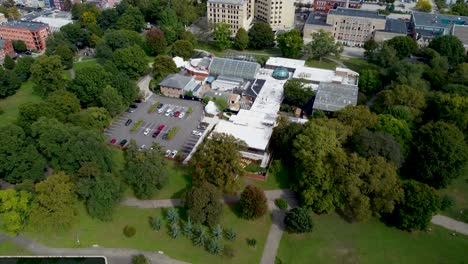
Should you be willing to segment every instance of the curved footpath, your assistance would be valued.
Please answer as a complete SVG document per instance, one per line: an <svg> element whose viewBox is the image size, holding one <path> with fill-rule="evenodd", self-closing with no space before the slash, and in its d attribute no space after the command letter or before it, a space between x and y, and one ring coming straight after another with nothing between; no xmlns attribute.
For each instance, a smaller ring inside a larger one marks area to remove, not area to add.
<svg viewBox="0 0 468 264"><path fill-rule="evenodd" d="M121 248L106 248L102 247L90 248L54 248L48 247L26 238L20 235L16 237L9 237L0 233L0 242L9 240L24 248L30 252L37 255L64 256L106 256L111 264L127 264L131 262L131 256L138 254L143 254L149 258L152 264L186 264L186 262L175 260L166 255L155 252L141 251L133 249ZM272 213L272 223L263 252L260 264L271 264L275 263L276 254L284 229L283 223L285 212L276 207L274 201L278 198L282 198L288 201L289 207L294 207L298 206L298 199L294 192L290 190L271 190L265 192L268 202L268 206ZM140 200L133 198L126 198L120 205L142 208L164 208L182 206L182 201L178 199L154 200ZM438 225L461 234L468 235L468 224L440 215L435 215L431 221L433 224ZM233 203L239 200L239 195L223 196L223 202L228 203Z"/></svg>

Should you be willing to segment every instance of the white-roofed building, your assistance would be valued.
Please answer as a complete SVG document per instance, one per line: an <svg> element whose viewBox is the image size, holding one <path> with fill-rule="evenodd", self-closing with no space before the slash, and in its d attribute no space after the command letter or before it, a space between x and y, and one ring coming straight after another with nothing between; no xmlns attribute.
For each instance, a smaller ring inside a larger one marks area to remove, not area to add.
<svg viewBox="0 0 468 264"><path fill-rule="evenodd" d="M172 58L174 62L175 63L177 68L181 68L185 66L186 63L183 58L177 56Z"/></svg>
<svg viewBox="0 0 468 264"><path fill-rule="evenodd" d="M56 32L60 31L60 28L64 26L73 22L72 20L67 18L43 16L40 16L31 20L34 22L40 22L46 24L48 24L52 32Z"/></svg>
<svg viewBox="0 0 468 264"><path fill-rule="evenodd" d="M308 80L309 84L308 87L312 88L313 90L317 89L319 84L323 82L330 83L334 83L352 85L358 86L359 75L358 73L346 68L337 67L335 71L316 68L306 67L298 67L295 71L292 78L303 79Z"/></svg>
<svg viewBox="0 0 468 264"><path fill-rule="evenodd" d="M283 67L288 69L288 71L292 72L296 69L300 67L304 67L305 65L305 61L303 60L290 59L286 58L278 57L270 57L265 64L265 68L270 69L275 69L278 67Z"/></svg>

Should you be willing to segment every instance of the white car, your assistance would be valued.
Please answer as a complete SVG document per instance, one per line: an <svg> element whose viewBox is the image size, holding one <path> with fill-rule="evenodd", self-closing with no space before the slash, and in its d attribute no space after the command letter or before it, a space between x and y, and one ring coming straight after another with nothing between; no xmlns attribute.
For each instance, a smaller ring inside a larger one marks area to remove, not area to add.
<svg viewBox="0 0 468 264"><path fill-rule="evenodd" d="M172 112L171 111L167 111L165 114L165 116L170 116L170 115Z"/></svg>
<svg viewBox="0 0 468 264"><path fill-rule="evenodd" d="M185 112L181 112L179 115L180 120L181 119L185 116Z"/></svg>
<svg viewBox="0 0 468 264"><path fill-rule="evenodd" d="M145 136L149 134L151 130L152 129L148 128L144 131L144 134Z"/></svg>
<svg viewBox="0 0 468 264"><path fill-rule="evenodd" d="M179 151L175 150L173 152L172 150L171 157L171 158L175 158L178 152Z"/></svg>
<svg viewBox="0 0 468 264"><path fill-rule="evenodd" d="M141 151L145 149L146 149L146 145L142 144L144 145L140 145L142 146L138 149Z"/></svg>
<svg viewBox="0 0 468 264"><path fill-rule="evenodd" d="M171 154L171 150L167 150L165 154L165 157L169 157Z"/></svg>
<svg viewBox="0 0 468 264"><path fill-rule="evenodd" d="M202 134L202 132L195 130L193 130L192 133L192 135L197 136L201 136Z"/></svg>

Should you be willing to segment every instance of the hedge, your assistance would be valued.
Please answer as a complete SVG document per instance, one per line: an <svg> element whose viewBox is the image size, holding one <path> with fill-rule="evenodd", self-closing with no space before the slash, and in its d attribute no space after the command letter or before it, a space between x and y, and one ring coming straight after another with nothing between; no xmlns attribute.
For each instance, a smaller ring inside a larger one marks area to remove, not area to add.
<svg viewBox="0 0 468 264"><path fill-rule="evenodd" d="M177 133L178 129L178 127L173 127L168 133L168 134L166 138L168 140L169 140Z"/></svg>
<svg viewBox="0 0 468 264"><path fill-rule="evenodd" d="M148 110L148 113L152 113L160 103L158 102L154 103Z"/></svg>
<svg viewBox="0 0 468 264"><path fill-rule="evenodd" d="M130 130L132 132L134 132L140 127L144 120L143 119L139 119L141 120L138 120Z"/></svg>

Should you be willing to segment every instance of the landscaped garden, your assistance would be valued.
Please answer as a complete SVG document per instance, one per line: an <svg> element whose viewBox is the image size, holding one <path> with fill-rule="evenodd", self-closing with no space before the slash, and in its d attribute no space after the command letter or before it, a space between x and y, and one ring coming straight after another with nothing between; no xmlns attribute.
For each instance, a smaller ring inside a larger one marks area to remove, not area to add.
<svg viewBox="0 0 468 264"><path fill-rule="evenodd" d="M297 264L304 263L367 263L371 264L378 263L410 263L414 264L437 263L466 263L468 243L468 237L460 235L453 235L451 231L433 225L428 232L421 231L408 232L389 227L375 219L362 223L348 223L336 214L332 213L327 215L314 215L314 229L312 233L304 234L284 234L277 255L278 263L293 263Z"/></svg>

